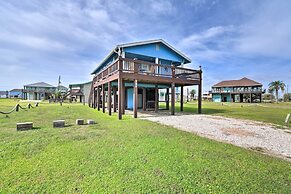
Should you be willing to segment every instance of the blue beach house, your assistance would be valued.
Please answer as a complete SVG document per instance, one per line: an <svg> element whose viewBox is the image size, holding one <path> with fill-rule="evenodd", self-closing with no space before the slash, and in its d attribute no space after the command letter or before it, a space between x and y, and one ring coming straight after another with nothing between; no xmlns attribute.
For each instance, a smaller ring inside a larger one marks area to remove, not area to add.
<svg viewBox="0 0 291 194"><path fill-rule="evenodd" d="M160 89L166 89L165 99L166 109L171 110L171 114L175 114L175 95L171 95L171 91L175 92L175 87L180 87L183 94L183 86L198 85L198 94L199 98L198 107L198 112L201 113L201 88L202 72L200 68L196 70L182 67L185 64L191 63L191 59L163 40L158 38L157 40L152 40L123 44L115 46L112 50L100 63L92 73L94 76L90 96L90 105L95 108L102 109L103 113L107 109L110 116L112 109L115 113L118 109L118 116L120 120L125 109L132 109L136 119L138 108L144 111L149 110L159 111L159 100L158 93ZM181 100L181 111L183 111L183 97Z"/></svg>

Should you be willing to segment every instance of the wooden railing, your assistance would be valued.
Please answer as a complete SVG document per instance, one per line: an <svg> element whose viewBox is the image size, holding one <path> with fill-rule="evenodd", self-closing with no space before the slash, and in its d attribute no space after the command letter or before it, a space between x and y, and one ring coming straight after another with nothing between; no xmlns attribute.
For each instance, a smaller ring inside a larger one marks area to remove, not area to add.
<svg viewBox="0 0 291 194"><path fill-rule="evenodd" d="M175 78L186 80L199 80L200 78L200 70L196 70L185 68L178 67L147 62L147 61L136 60L124 58L119 58L119 60L118 59L104 69L94 77L93 82L94 83L107 78L107 77L111 76L120 71L124 73L126 73L144 75L160 77ZM119 67L119 61L120 60L121 64Z"/></svg>

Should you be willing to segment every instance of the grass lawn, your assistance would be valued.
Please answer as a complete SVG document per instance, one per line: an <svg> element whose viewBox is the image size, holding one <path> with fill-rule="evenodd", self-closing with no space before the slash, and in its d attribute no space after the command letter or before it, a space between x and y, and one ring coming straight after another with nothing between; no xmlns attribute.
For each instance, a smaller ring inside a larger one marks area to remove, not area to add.
<svg viewBox="0 0 291 194"><path fill-rule="evenodd" d="M204 114L217 115L236 118L247 119L269 123L272 123L278 125L285 125L284 121L287 115L287 114L291 113L291 103L287 102L282 102L277 104L275 103L256 103L252 104L244 103L223 103L219 103L202 101L202 113ZM184 112L197 113L197 102L189 102L184 104ZM176 103L175 107L177 112L181 111L180 110L180 103ZM159 107L165 107L165 104L161 103Z"/></svg>
<svg viewBox="0 0 291 194"><path fill-rule="evenodd" d="M80 192L91 193L115 193L147 193L151 192L180 193L291 193L291 163L227 144L221 143L145 120L134 119L126 115L123 120L119 121L116 114L111 117L98 111L79 104L65 104L61 107L57 104L40 104L39 108L11 113L7 119L4 115L0 115L0 193L42 193L46 192L53 193L76 193ZM33 121L36 129L28 131L17 132L15 128L16 123L25 121ZM76 118L95 119L98 124L90 126L78 126L74 125ZM51 127L53 119L65 119L71 126L59 129ZM9 110L9 106L13 106L16 101L0 100L0 111Z"/></svg>

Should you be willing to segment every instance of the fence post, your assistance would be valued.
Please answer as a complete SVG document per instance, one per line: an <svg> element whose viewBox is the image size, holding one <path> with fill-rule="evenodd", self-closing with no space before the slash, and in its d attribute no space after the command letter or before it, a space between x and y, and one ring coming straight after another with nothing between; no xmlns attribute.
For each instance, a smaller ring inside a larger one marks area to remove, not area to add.
<svg viewBox="0 0 291 194"><path fill-rule="evenodd" d="M287 114L285 121L286 126L289 126L290 114Z"/></svg>

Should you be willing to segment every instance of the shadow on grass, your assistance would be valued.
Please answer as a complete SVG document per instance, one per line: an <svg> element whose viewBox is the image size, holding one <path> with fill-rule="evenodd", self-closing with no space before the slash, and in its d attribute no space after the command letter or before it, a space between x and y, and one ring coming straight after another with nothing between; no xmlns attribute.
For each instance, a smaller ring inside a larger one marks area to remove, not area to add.
<svg viewBox="0 0 291 194"><path fill-rule="evenodd" d="M17 130L18 132L22 132L36 130L40 130L42 128L40 127L32 127L31 129L27 129Z"/></svg>

